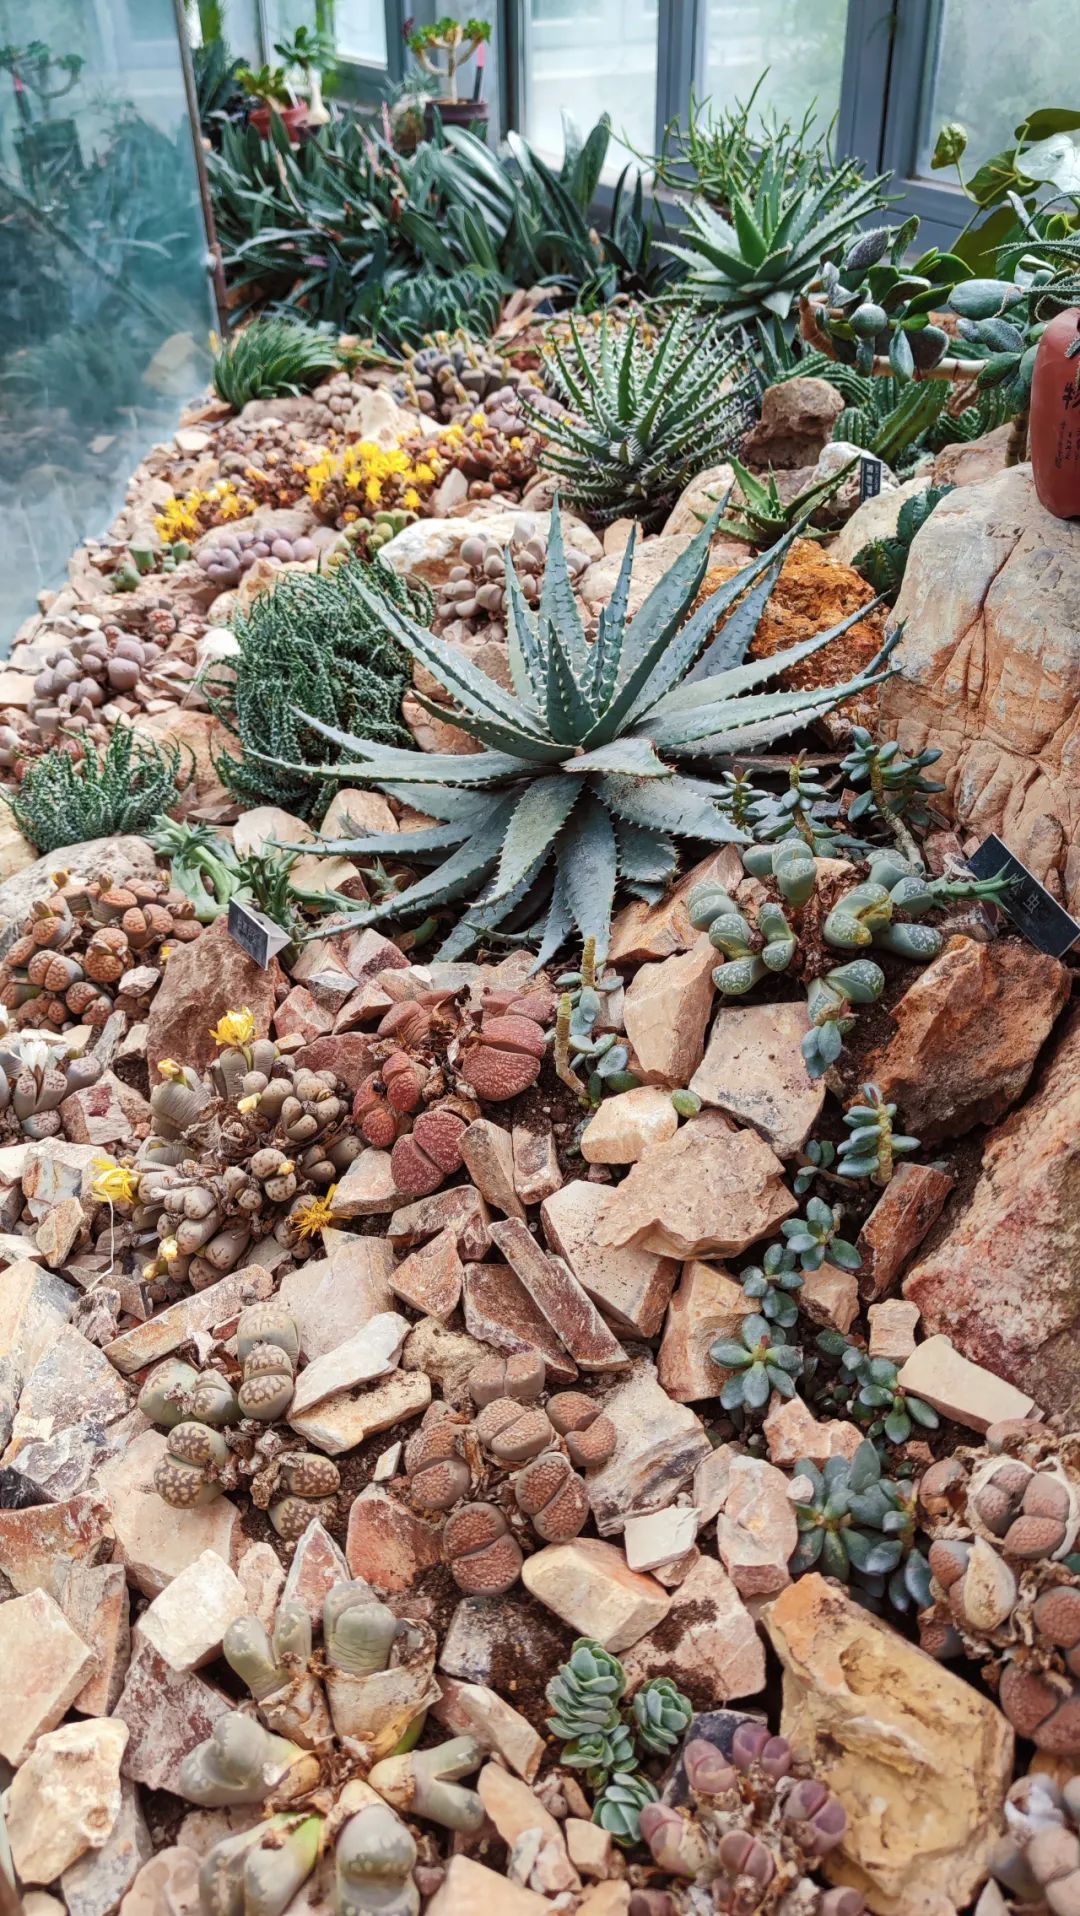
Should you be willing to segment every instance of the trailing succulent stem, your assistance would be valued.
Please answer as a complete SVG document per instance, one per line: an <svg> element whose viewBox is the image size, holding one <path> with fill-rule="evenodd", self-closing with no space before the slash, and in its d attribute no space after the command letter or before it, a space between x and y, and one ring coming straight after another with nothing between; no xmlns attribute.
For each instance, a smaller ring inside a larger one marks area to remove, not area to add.
<svg viewBox="0 0 1080 1916"><path fill-rule="evenodd" d="M843 1116L850 1134L840 1145L836 1163L836 1175L848 1179L870 1178L876 1185L883 1187L892 1179L897 1157L911 1154L920 1147L916 1137L897 1134L893 1127L897 1106L893 1103L884 1101L878 1086L866 1083L861 1089L862 1102L849 1107Z"/></svg>

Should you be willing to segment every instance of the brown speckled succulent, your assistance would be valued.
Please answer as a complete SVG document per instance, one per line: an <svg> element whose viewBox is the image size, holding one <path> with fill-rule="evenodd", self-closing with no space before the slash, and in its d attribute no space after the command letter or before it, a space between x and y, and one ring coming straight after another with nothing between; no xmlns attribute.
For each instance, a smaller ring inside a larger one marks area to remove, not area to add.
<svg viewBox="0 0 1080 1916"><path fill-rule="evenodd" d="M494 1103L507 1101L529 1089L538 1079L546 1045L546 1035L540 1023L520 1013L485 1015L479 1031L468 1040L461 1067L462 1076L480 1100Z"/></svg>
<svg viewBox="0 0 1080 1916"><path fill-rule="evenodd" d="M1080 1755L1080 1513L1080 1433L1056 1434L1037 1424L1015 1422L990 1427L984 1446L962 1449L931 1466L919 1484L919 1504L931 1540L932 1604L919 1619L923 1646L942 1658L965 1653L981 1662L1007 1717L1039 1750L1055 1755Z"/></svg>
<svg viewBox="0 0 1080 1916"><path fill-rule="evenodd" d="M550 1398L547 1408L549 1418L554 1428L563 1438L567 1454L574 1465L582 1469L598 1467L607 1461L613 1453L617 1442L617 1433L613 1422L592 1399L581 1392L563 1391Z"/></svg>
<svg viewBox="0 0 1080 1916"><path fill-rule="evenodd" d="M268 1514L276 1532L287 1542L294 1542L302 1536L309 1523L316 1519L325 1524L334 1519L341 1480L339 1470L330 1458L312 1453L297 1452L284 1455L278 1461L278 1489L285 1492L270 1504Z"/></svg>
<svg viewBox="0 0 1080 1916"><path fill-rule="evenodd" d="M155 1489L165 1502L179 1509L191 1509L214 1501L222 1492L221 1474L228 1462L228 1446L220 1431L199 1422L183 1421L168 1432L166 1453L157 1465L154 1475Z"/></svg>
<svg viewBox="0 0 1080 1916"><path fill-rule="evenodd" d="M586 1487L563 1452L549 1451L536 1456L519 1471L514 1480L514 1493L519 1508L530 1521L537 1535L546 1543L567 1543L579 1534L588 1518L590 1508Z"/></svg>
<svg viewBox="0 0 1080 1916"><path fill-rule="evenodd" d="M508 1357L494 1356L482 1360L469 1372L468 1387L473 1403L480 1409L498 1399L507 1398L522 1404L532 1404L543 1392L546 1374L545 1360L539 1352L529 1350L516 1353Z"/></svg>
<svg viewBox="0 0 1080 1916"><path fill-rule="evenodd" d="M442 1543L443 1555L459 1588L468 1595L501 1595L510 1590L519 1577L523 1560L521 1551L501 1510L491 1503L480 1502L463 1505L449 1516L443 1530Z"/></svg>
<svg viewBox="0 0 1080 1916"><path fill-rule="evenodd" d="M509 1465L523 1463L549 1447L553 1440L552 1426L545 1411L536 1405L524 1405L509 1397L493 1399L479 1411L475 1424L476 1433L484 1449L498 1464Z"/></svg>
<svg viewBox="0 0 1080 1916"><path fill-rule="evenodd" d="M396 1140L391 1153L391 1168L396 1189L410 1199L425 1196L437 1190L446 1178L461 1167L461 1139L467 1127L467 1120L455 1111L444 1106L429 1108L417 1117L410 1133Z"/></svg>
<svg viewBox="0 0 1080 1916"><path fill-rule="evenodd" d="M449 1510L469 1492L472 1472L462 1453L465 1428L451 1418L443 1418L423 1426L406 1445L404 1460L413 1500L420 1509L430 1512Z"/></svg>
<svg viewBox="0 0 1080 1916"><path fill-rule="evenodd" d="M0 999L17 1026L61 1029L72 1022L102 1026L115 1008L127 1009L126 980L138 972L136 1000L146 1003L161 974L146 962L174 943L190 942L202 932L190 901L170 889L165 880L127 881L121 888L104 879L84 888L66 887L61 873L55 893L33 905L19 936L9 948L0 969Z"/></svg>

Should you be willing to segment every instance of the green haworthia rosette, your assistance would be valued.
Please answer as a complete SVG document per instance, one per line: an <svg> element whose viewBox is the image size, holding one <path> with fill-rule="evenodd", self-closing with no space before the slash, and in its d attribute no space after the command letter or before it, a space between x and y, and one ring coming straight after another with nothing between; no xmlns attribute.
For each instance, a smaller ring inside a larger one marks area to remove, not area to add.
<svg viewBox="0 0 1080 1916"><path fill-rule="evenodd" d="M632 1711L638 1739L644 1750L653 1755L666 1756L676 1747L693 1719L693 1705L670 1678L654 1678L642 1686L633 1697Z"/></svg>
<svg viewBox="0 0 1080 1916"><path fill-rule="evenodd" d="M648 1778L638 1773L616 1771L594 1802L592 1820L609 1833L621 1848L633 1848L640 1839L640 1813L645 1804L659 1800L657 1790Z"/></svg>

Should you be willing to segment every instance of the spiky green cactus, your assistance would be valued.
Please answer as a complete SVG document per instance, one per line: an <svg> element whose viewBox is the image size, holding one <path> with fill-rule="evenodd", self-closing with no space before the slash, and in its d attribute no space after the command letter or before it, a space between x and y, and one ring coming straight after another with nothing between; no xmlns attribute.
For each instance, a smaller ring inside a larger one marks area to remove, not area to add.
<svg viewBox="0 0 1080 1916"><path fill-rule="evenodd" d="M852 564L889 603L895 603L901 587L912 543L917 533L943 498L956 489L952 484L929 487L904 501L900 509L895 534L870 541L854 554ZM933 763L940 755L939 751L920 756L927 763ZM923 790L944 789L928 782ZM857 741L863 728L852 728ZM849 817L858 815L852 810ZM850 769L845 761L844 770Z"/></svg>
<svg viewBox="0 0 1080 1916"><path fill-rule="evenodd" d="M267 315L255 316L221 348L214 361L213 382L219 397L239 412L247 401L296 394L312 386L337 369L340 362L335 339L298 318Z"/></svg>
<svg viewBox="0 0 1080 1916"><path fill-rule="evenodd" d="M669 320L659 338L651 344L637 319L621 320L605 314L594 324L569 318L565 349L556 329L543 349L545 375L563 410L557 413L534 402L526 388L521 389L522 410L547 439L542 463L563 480L568 498L600 527L622 517L634 517L650 530L664 519L694 475L728 457L753 416L745 358L683 313Z"/></svg>
<svg viewBox="0 0 1080 1916"><path fill-rule="evenodd" d="M557 951L575 927L605 955L617 879L631 891L664 882L675 870L677 836L718 844L740 839L702 778L682 776L675 764L762 745L878 680L873 670L839 687L743 696L832 637L824 633L766 661L737 664L752 636L785 546L752 561L687 617L707 567L716 515L671 566L631 621L626 613L634 549L632 537L610 602L601 612L596 643L588 644L570 584L557 509L553 510L546 571L536 616L529 611L511 566L508 571L509 658L515 692L507 693L459 652L356 583L356 591L379 624L452 693L454 706L436 705L418 692L418 701L473 736L483 749L475 754L421 753L375 744L312 717L312 729L358 757L311 771L335 778L367 782L421 807L440 822L409 834L409 860L436 859L437 869L399 893L340 919L339 930L465 902L463 916L440 950L443 957L459 956L511 917L540 933L540 963ZM398 834L318 841L312 852L400 856Z"/></svg>

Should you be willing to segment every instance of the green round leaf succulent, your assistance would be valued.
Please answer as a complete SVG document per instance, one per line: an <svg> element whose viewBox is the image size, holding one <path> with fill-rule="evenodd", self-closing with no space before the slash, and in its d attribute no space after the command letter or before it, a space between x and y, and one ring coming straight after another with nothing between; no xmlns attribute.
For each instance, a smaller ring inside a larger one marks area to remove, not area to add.
<svg viewBox="0 0 1080 1916"><path fill-rule="evenodd" d="M631 1848L640 1840L640 1814L645 1805L658 1800L658 1792L648 1778L638 1773L617 1771L595 1800L592 1820L609 1833L620 1847Z"/></svg>
<svg viewBox="0 0 1080 1916"><path fill-rule="evenodd" d="M788 1329L797 1321L798 1309L794 1294L803 1287L803 1275L796 1267L796 1255L789 1247L773 1244L768 1247L760 1264L746 1267L739 1276L745 1293L768 1321Z"/></svg>
<svg viewBox="0 0 1080 1916"><path fill-rule="evenodd" d="M796 1479L807 1483L807 1495L795 1507L800 1538L789 1564L795 1576L815 1567L843 1582L854 1578L873 1592L885 1592L886 1583L910 1553L916 1533L914 1496L899 1484L883 1476L881 1462L873 1443L864 1439L851 1458L832 1457L820 1468L807 1458L796 1465Z"/></svg>
<svg viewBox="0 0 1080 1916"><path fill-rule="evenodd" d="M846 1270L857 1271L861 1268L861 1259L854 1245L838 1235L842 1213L841 1206L832 1207L817 1197L810 1197L803 1217L785 1220L781 1225L788 1249L798 1257L804 1271L818 1270L826 1260Z"/></svg>
<svg viewBox="0 0 1080 1916"><path fill-rule="evenodd" d="M720 1390L720 1402L725 1409L764 1410L773 1390L786 1399L795 1396L795 1379L803 1368L803 1355L800 1349L788 1343L783 1329L758 1313L752 1313L742 1320L736 1338L718 1340L710 1347L710 1355L716 1364L732 1372Z"/></svg>
<svg viewBox="0 0 1080 1916"><path fill-rule="evenodd" d="M639 1740L644 1749L653 1754L666 1755L676 1746L692 1721L693 1707L688 1698L680 1692L671 1678L655 1678L641 1687L633 1699L632 1710Z"/></svg>
<svg viewBox="0 0 1080 1916"><path fill-rule="evenodd" d="M567 1741L563 1746L559 1760L568 1767L585 1771L591 1787L600 1788L613 1771L632 1768L636 1760L632 1732L626 1724L618 1720L609 1731L596 1731Z"/></svg>
<svg viewBox="0 0 1080 1916"><path fill-rule="evenodd" d="M617 1706L626 1689L626 1675L621 1663L594 1640L579 1637L573 1645L570 1656L547 1685L545 1695L555 1714L547 1722L553 1733L563 1738L577 1738L611 1731L618 1722Z"/></svg>

